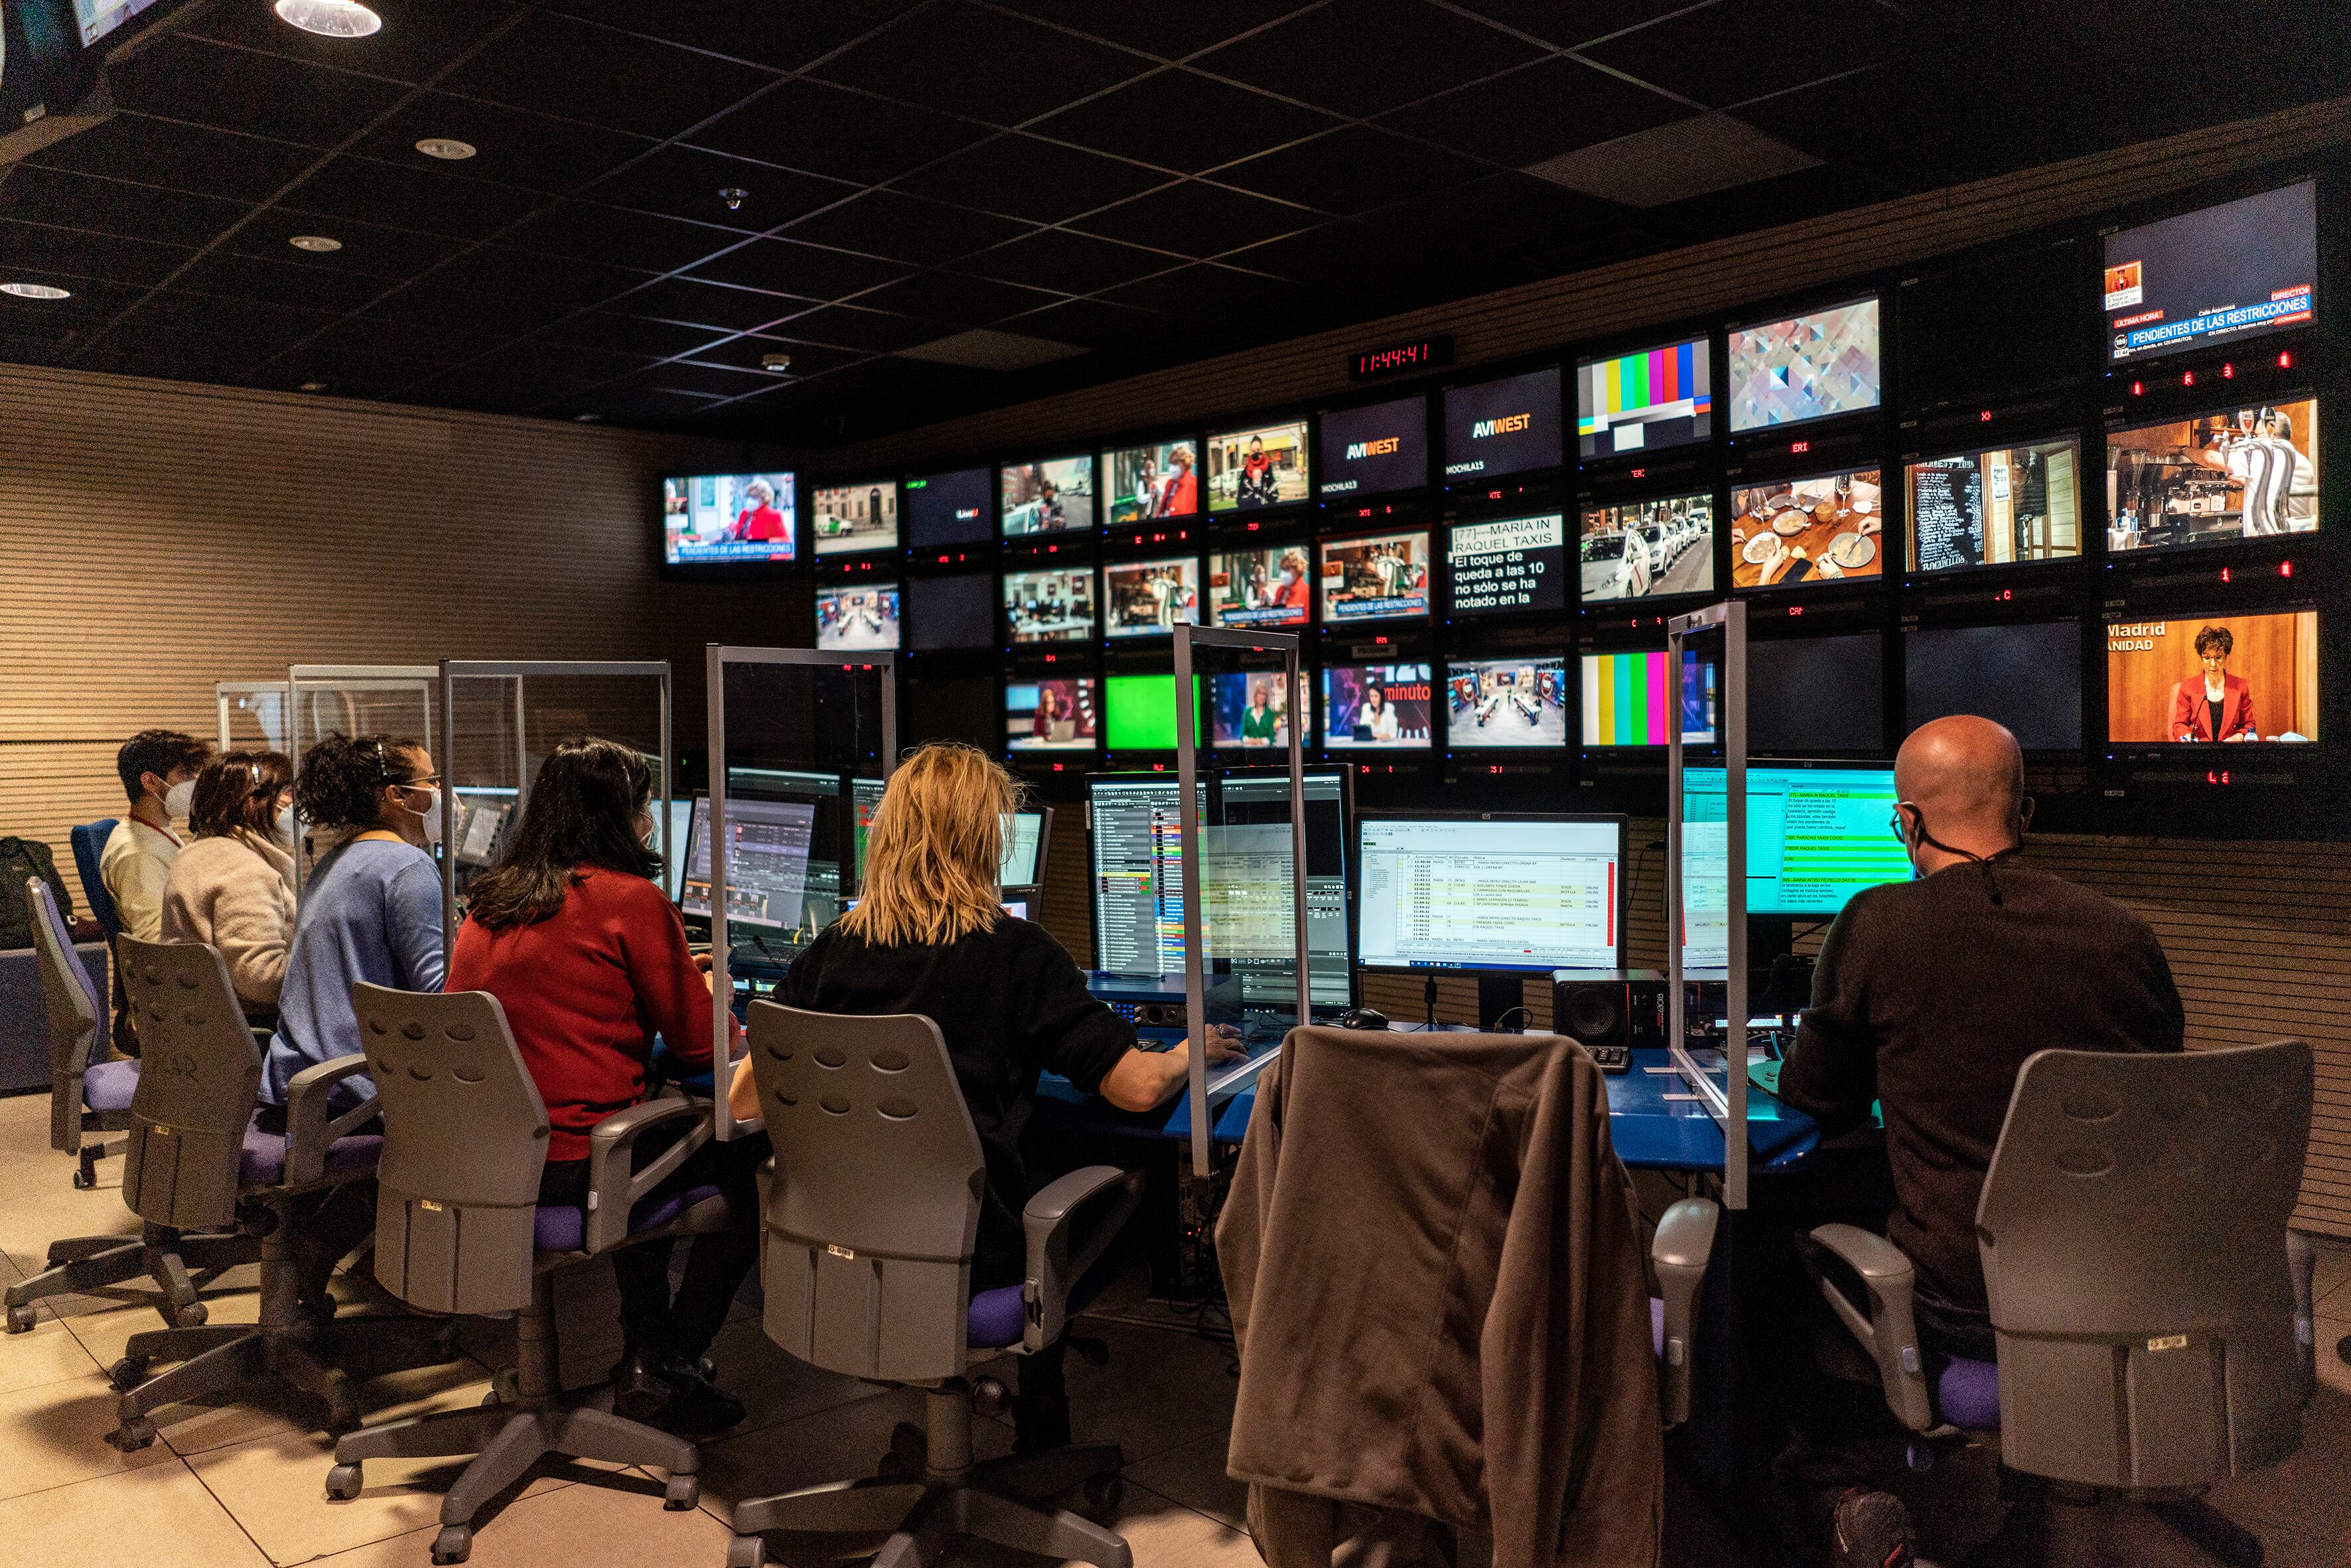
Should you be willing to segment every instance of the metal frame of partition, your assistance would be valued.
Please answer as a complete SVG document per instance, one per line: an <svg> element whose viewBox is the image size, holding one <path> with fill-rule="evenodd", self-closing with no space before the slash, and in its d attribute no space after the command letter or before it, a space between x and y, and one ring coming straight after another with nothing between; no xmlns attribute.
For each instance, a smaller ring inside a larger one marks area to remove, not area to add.
<svg viewBox="0 0 2351 1568"><path fill-rule="evenodd" d="M285 688L287 717L287 751L298 768L301 759L301 705L304 685L351 692L414 691L421 700L425 721L421 739L429 752L434 748L432 683L441 678L438 665L357 665L320 664L290 666ZM295 856L298 897L307 882L306 856L298 852Z"/></svg>
<svg viewBox="0 0 2351 1568"><path fill-rule="evenodd" d="M761 1120L737 1122L729 1109L726 1081L732 992L730 967L731 946L727 918L726 855L715 848L726 841L726 800L729 791L726 743L725 674L728 665L744 664L874 669L878 674L882 702L882 775L886 784L896 765L896 654L893 652L844 653L813 649L724 645L714 643L705 645L705 687L709 768L712 780L708 837L714 848L711 857L711 972L713 994L719 1003L713 1008L714 1123L716 1138L725 1142L764 1126Z"/></svg>
<svg viewBox="0 0 2351 1568"><path fill-rule="evenodd" d="M234 747L231 727L232 699L247 696L275 696L284 708L287 748L292 747L292 713L288 681L230 682L215 682L217 739L219 749L225 752Z"/></svg>
<svg viewBox="0 0 2351 1568"><path fill-rule="evenodd" d="M1723 1202L1734 1211L1747 1207L1749 1166L1747 1049L1748 994L1746 910L1747 767L1746 603L1732 599L1672 618L1667 622L1667 679L1674 695L1667 742L1666 923L1668 956L1668 1046L1672 1065L1720 1128L1724 1138ZM1725 854L1727 945L1723 1082L1719 1083L1688 1051L1683 931L1684 747L1679 698L1684 643L1689 634L1719 627L1724 643L1719 729L1724 755L1726 835Z"/></svg>
<svg viewBox="0 0 2351 1568"><path fill-rule="evenodd" d="M1212 1172L1206 1042L1207 1021L1203 957L1202 877L1195 873L1200 859L1199 816L1195 804L1198 790L1197 705L1194 698L1193 649L1201 646L1281 653L1289 716L1294 949L1299 1026L1312 1022L1310 940L1303 907L1306 865L1302 754L1304 722L1308 712L1301 674L1301 637L1298 633L1209 629L1181 623L1175 629L1174 656L1177 750L1180 863L1183 868L1185 966L1193 1175L1206 1179Z"/></svg>
<svg viewBox="0 0 2351 1568"><path fill-rule="evenodd" d="M658 785L662 808L655 818L665 858L674 848L668 843L674 768L672 674L667 661L603 662L464 661L445 659L429 672L439 680L442 735L454 738L456 726L455 683L474 679L513 680L518 816L529 790L524 681L532 677L657 677L660 760ZM441 868L444 939L452 952L456 939L456 790L445 777L440 794L441 831ZM455 766L454 744L446 766Z"/></svg>

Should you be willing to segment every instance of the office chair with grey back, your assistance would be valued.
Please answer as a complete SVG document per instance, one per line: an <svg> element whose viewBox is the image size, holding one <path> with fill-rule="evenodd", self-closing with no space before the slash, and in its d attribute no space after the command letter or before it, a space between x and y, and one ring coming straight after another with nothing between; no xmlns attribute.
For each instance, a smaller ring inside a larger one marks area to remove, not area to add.
<svg viewBox="0 0 2351 1568"><path fill-rule="evenodd" d="M300 1270L296 1251L296 1199L371 1175L381 1139L358 1130L376 1114L367 1100L336 1114L329 1103L337 1086L365 1070L364 1057L347 1057L305 1069L290 1082L286 1135L259 1131L255 1109L263 1061L217 948L195 943L153 944L120 937L121 969L144 1046L124 1172L124 1200L149 1223L178 1229L237 1228L260 1244L259 1309L256 1324L180 1327L133 1334L110 1375L120 1396L114 1445L129 1452L154 1442L153 1412L168 1405L274 1380L323 1401L330 1430L357 1424L354 1377L339 1363L364 1358L370 1372L455 1358L454 1333L444 1325L410 1317L318 1320L299 1301ZM163 1359L181 1364L150 1380L149 1365Z"/></svg>
<svg viewBox="0 0 2351 1568"><path fill-rule="evenodd" d="M331 1500L358 1497L366 1458L476 1456L444 1498L432 1562L462 1563L470 1552L475 1513L549 1455L661 1468L668 1472L665 1507L691 1511L699 1500L695 1444L563 1395L559 1373L552 1275L557 1269L628 1246L721 1229L738 1221L715 1186L657 1194L654 1189L709 1137L710 1105L673 1099L645 1102L603 1119L591 1133L587 1207L538 1205L549 1121L496 999L486 993L414 994L358 983L352 994L384 1115L375 1265L380 1283L409 1304L436 1313L517 1317L517 1364L498 1374L489 1404L392 1422L344 1435L326 1484ZM633 1145L644 1133L684 1121L700 1124L640 1170L632 1170Z"/></svg>
<svg viewBox="0 0 2351 1568"><path fill-rule="evenodd" d="M140 1071L136 1060L110 1060L99 1035L104 1010L47 882L34 877L27 885L49 1037L52 1075L50 1142L54 1149L76 1156L75 1187L94 1187L98 1157L123 1153L124 1140L100 1145L89 1135L127 1130ZM112 1234L63 1239L48 1245L45 1271L8 1288L5 1294L7 1333L26 1333L37 1323L37 1301L62 1294L95 1294L153 1305L168 1324L195 1327L207 1318L200 1287L222 1270L258 1258L257 1241L230 1235L183 1235L172 1228L147 1222L139 1237ZM142 1278L154 1281L153 1291L126 1287Z"/></svg>
<svg viewBox="0 0 2351 1568"><path fill-rule="evenodd" d="M2309 1245L2290 1232L2312 1117L2313 1055L2304 1041L2171 1055L2041 1051L2021 1071L1979 1205L1977 1227L1998 1354L1996 1363L1926 1357L1914 1327L1912 1264L1886 1239L1847 1226L1821 1227L1812 1239L1859 1275L1867 1310L1813 1269L1831 1307L1876 1363L1889 1407L1908 1428L1929 1437L1997 1428L2004 1468L2057 1484L2052 1500L2071 1505L2104 1493L2134 1497L2210 1554L2246 1568L2262 1561L2260 1542L2197 1500L2205 1489L2291 1455L2314 1381Z"/></svg>
<svg viewBox="0 0 2351 1568"><path fill-rule="evenodd" d="M841 1017L755 1002L749 1016L752 1062L778 1167L764 1217L765 1331L795 1357L837 1374L925 1389L925 1428L902 1431L880 1476L737 1503L729 1568L761 1568L766 1533L889 1534L878 1568L922 1568L961 1536L1107 1568L1133 1568L1127 1542L1105 1528L1042 1502L1082 1486L1095 1506L1115 1505L1123 1459L1115 1443L1081 1445L973 1462L973 1400L1000 1401L1001 1386L968 1376L975 1362L1042 1350L1063 1338L1073 1290L1139 1204L1140 1180L1108 1166L1085 1168L1056 1180L1026 1205L1027 1269L1023 1284L971 1293L970 1269L986 1177L982 1151L936 1025L924 1016Z"/></svg>

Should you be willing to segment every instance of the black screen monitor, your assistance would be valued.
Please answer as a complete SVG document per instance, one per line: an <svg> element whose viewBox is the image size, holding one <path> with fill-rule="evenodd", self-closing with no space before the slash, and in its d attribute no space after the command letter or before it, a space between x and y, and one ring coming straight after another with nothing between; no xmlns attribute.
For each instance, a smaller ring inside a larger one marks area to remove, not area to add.
<svg viewBox="0 0 2351 1568"><path fill-rule="evenodd" d="M996 641L996 594L993 578L985 572L944 577L912 579L905 585L905 632L910 649L916 652L990 647Z"/></svg>
<svg viewBox="0 0 2351 1568"><path fill-rule="evenodd" d="M2306 182L2115 233L2104 242L2104 299L2110 362L2148 358L2308 325L2314 319L2317 266L2315 184Z"/></svg>
<svg viewBox="0 0 2351 1568"><path fill-rule="evenodd" d="M914 549L986 542L995 534L993 474L987 468L973 468L908 479L904 486L908 544Z"/></svg>
<svg viewBox="0 0 2351 1568"><path fill-rule="evenodd" d="M1623 954L1626 819L1608 815L1435 813L1362 817L1356 824L1360 963L1372 969L1546 972L1556 969L1614 969Z"/></svg>
<svg viewBox="0 0 2351 1568"><path fill-rule="evenodd" d="M1884 745L1883 641L1876 632L1824 637L1753 641L1747 645L1748 743L1751 751L1782 755L1878 751Z"/></svg>
<svg viewBox="0 0 2351 1568"><path fill-rule="evenodd" d="M2009 728L2025 751L2078 751L2083 745L2082 629L2076 622L1913 630L1906 635L1907 725L1913 729L1936 718L1964 714L1990 718Z"/></svg>

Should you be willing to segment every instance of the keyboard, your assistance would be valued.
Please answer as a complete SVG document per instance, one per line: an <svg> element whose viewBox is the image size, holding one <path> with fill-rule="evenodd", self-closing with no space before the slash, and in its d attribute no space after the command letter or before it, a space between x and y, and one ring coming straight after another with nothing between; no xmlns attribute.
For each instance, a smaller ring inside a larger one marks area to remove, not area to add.
<svg viewBox="0 0 2351 1568"><path fill-rule="evenodd" d="M1628 1072L1631 1063L1631 1047L1622 1044L1591 1044L1578 1041L1581 1047L1604 1072Z"/></svg>

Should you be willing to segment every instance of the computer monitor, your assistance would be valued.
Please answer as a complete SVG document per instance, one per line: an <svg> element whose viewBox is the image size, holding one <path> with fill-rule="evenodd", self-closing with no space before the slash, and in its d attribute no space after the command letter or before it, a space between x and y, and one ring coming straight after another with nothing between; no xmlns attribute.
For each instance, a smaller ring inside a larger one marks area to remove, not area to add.
<svg viewBox="0 0 2351 1568"><path fill-rule="evenodd" d="M1555 969L1612 969L1621 967L1626 820L1620 816L1568 814L1429 814L1362 817L1357 825L1360 963L1372 969L1547 972Z"/></svg>
<svg viewBox="0 0 2351 1568"><path fill-rule="evenodd" d="M1841 763L1830 765L1750 765L1747 770L1747 913L1751 915L1834 917L1854 895L1868 887L1911 877L1907 851L1890 829L1896 792L1892 763ZM1683 772L1687 855L1702 862L1708 852L1707 824L1724 821L1724 768L1691 766ZM1712 854L1719 862L1723 843L1719 836L1712 840Z"/></svg>
<svg viewBox="0 0 2351 1568"><path fill-rule="evenodd" d="M1050 809L1034 809L1012 813L1003 823L1002 853L998 884L1000 889L1029 888L1041 883L1052 814Z"/></svg>
<svg viewBox="0 0 2351 1568"><path fill-rule="evenodd" d="M805 876L799 918L788 925L794 942L806 941L841 914L845 888L844 862L853 862L854 847L847 779L836 773L737 766L728 768L730 829L747 821L740 809L780 804L805 805L809 810ZM707 799L698 793L688 830L688 870L679 905L689 920L708 917ZM733 892L737 862L729 861L730 919L757 926L758 922L748 921ZM697 865L703 881L700 900L694 898Z"/></svg>
<svg viewBox="0 0 2351 1568"><path fill-rule="evenodd" d="M1087 779L1096 968L1130 976L1181 974L1185 961L1178 781L1170 775L1093 775ZM1352 1005L1353 982L1347 904L1347 822L1352 810L1349 780L1343 770L1318 767L1304 773L1307 838L1307 915L1311 1001L1320 1009ZM1236 878L1248 875L1250 845L1244 835L1259 828L1285 828L1290 813L1287 769L1270 769L1197 780L1198 811L1228 835L1225 850L1210 861L1210 876L1228 865ZM1285 956L1241 953L1234 957L1245 1001L1275 1004L1294 996L1294 977ZM1269 835L1263 852L1288 855L1287 832ZM1210 810L1212 781L1217 805Z"/></svg>
<svg viewBox="0 0 2351 1568"><path fill-rule="evenodd" d="M810 930L811 854L817 809L812 801L730 798L728 803L727 914L730 924L777 931ZM697 791L693 803L680 912L689 917L710 918L713 867L709 796Z"/></svg>
<svg viewBox="0 0 2351 1568"><path fill-rule="evenodd" d="M518 790L512 788L461 788L455 789L457 809L454 853L459 866L486 869L495 864L505 845L507 836L517 815Z"/></svg>
<svg viewBox="0 0 2351 1568"><path fill-rule="evenodd" d="M663 877L665 894L674 904L682 896L684 868L693 812L693 799L689 798L670 800L668 832L665 840L657 841L655 847L665 854Z"/></svg>

